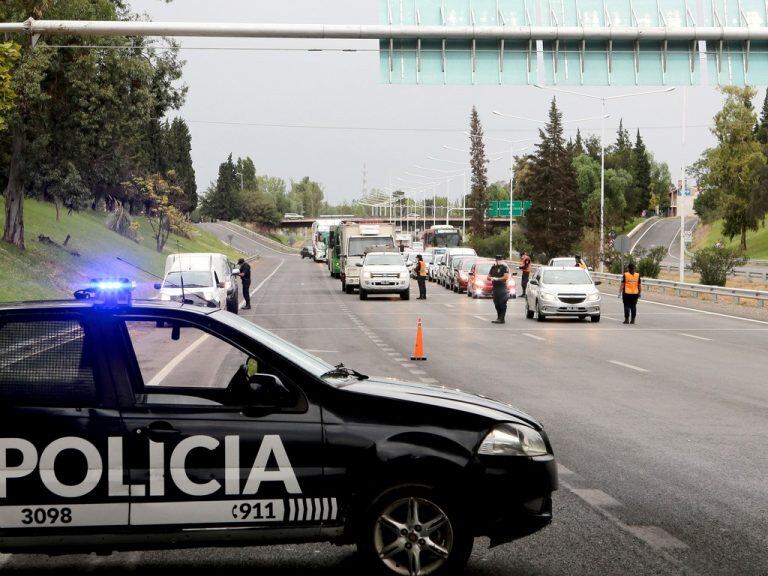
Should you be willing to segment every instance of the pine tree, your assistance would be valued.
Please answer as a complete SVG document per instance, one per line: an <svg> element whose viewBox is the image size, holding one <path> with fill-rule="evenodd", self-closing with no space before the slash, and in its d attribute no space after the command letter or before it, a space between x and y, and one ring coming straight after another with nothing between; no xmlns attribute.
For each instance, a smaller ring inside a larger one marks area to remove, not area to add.
<svg viewBox="0 0 768 576"><path fill-rule="evenodd" d="M467 204L472 210L472 215L470 223L470 228L474 239L481 239L486 237L485 211L488 203L488 189L487 166L488 162L485 152L482 126L476 109L473 105L470 120L470 164L472 173L471 178L471 192Z"/></svg>
<svg viewBox="0 0 768 576"><path fill-rule="evenodd" d="M632 153L632 163L633 193L631 198L627 198L627 209L631 216L635 216L649 207L651 191L651 164L646 147L638 129L635 144Z"/></svg>
<svg viewBox="0 0 768 576"><path fill-rule="evenodd" d="M583 212L571 155L567 151L563 134L562 115L553 99L549 113L549 120L542 132L540 129L540 140L531 168L528 184L532 205L526 214L525 223L528 238L536 251L551 257L570 253L573 246L582 236Z"/></svg>
<svg viewBox="0 0 768 576"><path fill-rule="evenodd" d="M185 120L177 117L170 124L166 123L163 130L163 147L161 163L157 170L165 175L172 170L175 175L174 181L184 191L183 200L183 206L177 206L181 211L186 213L194 211L198 203L196 178L191 156L191 135Z"/></svg>
<svg viewBox="0 0 768 576"><path fill-rule="evenodd" d="M203 202L203 213L210 218L221 220L231 220L238 215L238 194L240 187L239 177L236 168L230 153L226 162L219 165L218 177L215 186L209 189Z"/></svg>
<svg viewBox="0 0 768 576"><path fill-rule="evenodd" d="M577 129L576 139L573 145L573 156L577 157L585 153L586 151L580 130L581 129Z"/></svg>
<svg viewBox="0 0 768 576"><path fill-rule="evenodd" d="M764 147L768 147L768 90L767 90L759 120L755 128L755 134L757 139Z"/></svg>

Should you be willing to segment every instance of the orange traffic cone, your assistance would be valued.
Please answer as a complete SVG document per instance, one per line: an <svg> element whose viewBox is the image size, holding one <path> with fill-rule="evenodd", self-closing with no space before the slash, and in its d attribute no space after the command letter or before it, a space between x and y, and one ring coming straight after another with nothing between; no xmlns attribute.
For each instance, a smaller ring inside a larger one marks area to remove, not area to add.
<svg viewBox="0 0 768 576"><path fill-rule="evenodd" d="M424 353L423 335L422 328L422 322L420 318L418 321L416 337L414 351L413 355L411 356L411 360L418 361L426 361L427 359Z"/></svg>

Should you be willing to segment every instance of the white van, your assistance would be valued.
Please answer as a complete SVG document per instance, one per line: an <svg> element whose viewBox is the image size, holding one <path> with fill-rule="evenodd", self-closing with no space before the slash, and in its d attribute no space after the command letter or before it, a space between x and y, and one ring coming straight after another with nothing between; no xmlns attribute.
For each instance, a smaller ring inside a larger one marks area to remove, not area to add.
<svg viewBox="0 0 768 576"><path fill-rule="evenodd" d="M212 307L226 308L230 312L237 313L239 308L239 286L234 277L239 272L224 254L216 253L181 253L169 255L166 260L164 278L162 283L155 284L155 288L160 290L159 298L164 301L181 299L183 289L184 299Z"/></svg>

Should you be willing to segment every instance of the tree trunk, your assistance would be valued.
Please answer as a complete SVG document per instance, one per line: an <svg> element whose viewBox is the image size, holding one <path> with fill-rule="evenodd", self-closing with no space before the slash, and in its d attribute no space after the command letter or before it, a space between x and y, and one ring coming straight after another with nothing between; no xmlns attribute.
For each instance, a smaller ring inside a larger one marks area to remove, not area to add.
<svg viewBox="0 0 768 576"><path fill-rule="evenodd" d="M741 238L740 245L742 252L746 252L747 248L747 228L746 226L742 226L741 234Z"/></svg>
<svg viewBox="0 0 768 576"><path fill-rule="evenodd" d="M20 169L23 139L22 130L18 127L14 127L12 137L12 150L9 168L7 186L4 194L5 198L5 222L3 240L16 246L21 249L25 249L24 238L23 205L23 189L20 177Z"/></svg>
<svg viewBox="0 0 768 576"><path fill-rule="evenodd" d="M60 209L59 205L58 200L54 200L54 202L56 213L56 221L59 222L60 220Z"/></svg>

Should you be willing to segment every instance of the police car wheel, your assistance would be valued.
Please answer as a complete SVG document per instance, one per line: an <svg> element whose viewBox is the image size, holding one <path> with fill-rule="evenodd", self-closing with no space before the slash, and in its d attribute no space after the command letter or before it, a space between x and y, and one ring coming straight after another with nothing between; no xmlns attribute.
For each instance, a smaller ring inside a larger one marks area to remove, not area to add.
<svg viewBox="0 0 768 576"><path fill-rule="evenodd" d="M429 487L415 485L398 487L385 492L376 499L364 518L358 546L363 561L379 574L406 576L418 574L436 576L460 573L467 563L472 548L473 538L458 510L451 502Z"/></svg>

